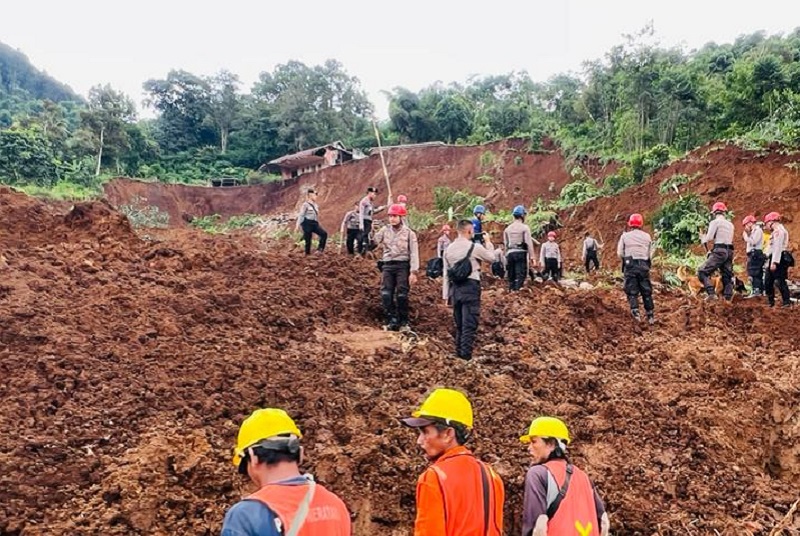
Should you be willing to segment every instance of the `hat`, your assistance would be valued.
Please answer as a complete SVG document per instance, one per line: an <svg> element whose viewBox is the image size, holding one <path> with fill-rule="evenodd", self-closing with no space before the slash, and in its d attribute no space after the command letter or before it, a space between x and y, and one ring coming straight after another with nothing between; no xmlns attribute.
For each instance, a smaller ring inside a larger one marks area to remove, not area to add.
<svg viewBox="0 0 800 536"><path fill-rule="evenodd" d="M375 194L378 191L376 187L368 187L367 190L368 193L374 192Z"/></svg>

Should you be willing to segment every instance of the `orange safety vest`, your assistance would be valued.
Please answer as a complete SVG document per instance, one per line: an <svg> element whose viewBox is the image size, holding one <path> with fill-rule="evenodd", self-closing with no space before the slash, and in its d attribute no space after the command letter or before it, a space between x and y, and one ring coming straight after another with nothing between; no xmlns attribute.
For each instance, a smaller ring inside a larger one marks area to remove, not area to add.
<svg viewBox="0 0 800 536"><path fill-rule="evenodd" d="M337 496L317 483L315 493L311 501L308 514L297 536L351 536L351 524L350 515L343 501ZM280 519L284 533L289 532L291 522L295 515L308 490L308 485L268 484L247 498L262 502Z"/></svg>
<svg viewBox="0 0 800 536"><path fill-rule="evenodd" d="M556 512L548 523L548 534L553 534L561 536L600 536L600 528L594 498L594 490L588 476L579 468L573 466L573 471L567 491ZM560 490L565 482L567 464L566 460L550 460L544 464L553 476Z"/></svg>
<svg viewBox="0 0 800 536"><path fill-rule="evenodd" d="M467 448L460 446L449 450L420 476L417 486L417 514L415 525L414 536L501 536L503 532L503 513L504 491L502 480L488 465L478 461Z"/></svg>

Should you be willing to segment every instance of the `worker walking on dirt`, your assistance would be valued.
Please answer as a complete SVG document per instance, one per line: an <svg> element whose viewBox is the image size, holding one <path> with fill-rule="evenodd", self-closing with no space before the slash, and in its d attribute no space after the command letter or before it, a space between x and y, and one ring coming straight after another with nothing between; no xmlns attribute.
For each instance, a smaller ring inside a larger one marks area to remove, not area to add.
<svg viewBox="0 0 800 536"><path fill-rule="evenodd" d="M481 288L480 283L481 273L479 261L493 262L496 258L495 253L474 241L474 230L472 222L468 220L461 220L457 226L458 237L445 251L443 259L443 298L452 305L455 325L455 344L457 357L467 360L471 360L480 317Z"/></svg>
<svg viewBox="0 0 800 536"><path fill-rule="evenodd" d="M561 536L565 535L588 536L608 536L610 528L610 522L603 503L596 489L584 471L572 464L568 459L567 450L570 440L569 430L564 422L557 418L542 416L533 420L526 434L520 437L520 441L526 445L534 463L525 476L522 529L523 536Z"/></svg>
<svg viewBox="0 0 800 536"><path fill-rule="evenodd" d="M754 298L763 295L764 271L764 266L766 258L762 249L763 235L762 224L752 215L748 215L743 220L744 231L742 237L746 245L747 263L747 271L751 284L751 293L745 298Z"/></svg>
<svg viewBox="0 0 800 536"><path fill-rule="evenodd" d="M765 227L770 233L770 241L766 254L768 265L765 275L765 292L767 296L769 307L775 307L775 285L777 285L781 294L783 307L791 307L791 299L787 281L789 268L794 265L794 259L788 250L789 240L788 232L780 222L781 216L778 212L770 212L764 218Z"/></svg>
<svg viewBox="0 0 800 536"><path fill-rule="evenodd" d="M441 235L437 242L437 257L442 258L446 249L450 246L451 242L450 236L451 228L448 224L442 225Z"/></svg>
<svg viewBox="0 0 800 536"><path fill-rule="evenodd" d="M342 221L340 231L340 235L343 237L346 248L349 255L354 255L359 238L360 232L359 205L357 201L353 206L353 210L346 213Z"/></svg>
<svg viewBox="0 0 800 536"><path fill-rule="evenodd" d="M712 208L713 219L710 223L707 234L701 234L701 242L708 252L706 261L698 269L697 276L703 284L707 294L706 301L712 301L717 299L714 285L711 281L710 276L716 270L720 271L724 289L723 293L726 300L730 301L733 296L733 251L734 227L732 223L726 219L727 206L722 202L715 202ZM709 249L708 242L713 242L713 246Z"/></svg>
<svg viewBox="0 0 800 536"><path fill-rule="evenodd" d="M556 240L556 234L553 230L547 233L547 241L541 245L540 252L540 264L544 267L543 278L550 279L557 283L559 279L562 265L562 259L559 246Z"/></svg>
<svg viewBox="0 0 800 536"><path fill-rule="evenodd" d="M641 320L638 304L638 296L641 295L648 322L653 325L655 321L654 312L654 304L652 294L652 286L649 275L650 271L652 251L652 240L649 234L642 230L643 218L641 214L635 213L630 216L628 222L629 230L622 234L617 245L617 255L623 261L624 283L624 290L629 302L632 316L637 321Z"/></svg>
<svg viewBox="0 0 800 536"><path fill-rule="evenodd" d="M485 245L485 238L482 226L483 219L485 218L485 207L479 204L474 207L473 212L474 218L471 220L474 228L474 233L473 240L481 245Z"/></svg>
<svg viewBox="0 0 800 536"><path fill-rule="evenodd" d="M417 274L419 267L419 256L417 234L402 223L402 217L407 215L406 209L398 204L392 204L388 211L389 225L384 226L375 234L375 244L383 249L382 260L378 263L382 273L381 294L382 303L386 319L386 330L409 332L409 287L417 282Z"/></svg>
<svg viewBox="0 0 800 536"><path fill-rule="evenodd" d="M591 233L587 231L583 242L582 253L582 258L584 262L586 272L589 273L593 264L596 271L600 269L598 254L599 249L603 247L603 245L597 242L593 237Z"/></svg>
<svg viewBox="0 0 800 536"><path fill-rule="evenodd" d="M305 254L309 255L311 250L312 236L315 233L318 237L318 252L323 253L327 240L327 232L319 225L319 209L316 202L317 194L315 190L309 189L306 195L306 199L302 206L297 219L296 230L302 229L303 233L303 239L305 243Z"/></svg>
<svg viewBox="0 0 800 536"><path fill-rule="evenodd" d="M221 536L281 536L291 534L302 536L351 536L350 515L343 501L314 480L313 476L300 473L299 468L304 453L300 442L302 434L292 419L281 409L267 408L255 410L242 424L239 430L233 463L240 474L248 476L258 488L256 492L231 507L225 515Z"/></svg>
<svg viewBox="0 0 800 536"><path fill-rule="evenodd" d="M404 424L419 431L417 443L431 464L418 479L416 491L416 515L414 536L501 536L503 532L504 487L501 479L489 465L480 461L464 446L470 437L473 429L473 413L471 404L464 394L452 389L440 388L433 391L411 417L403 420Z"/></svg>
<svg viewBox="0 0 800 536"><path fill-rule="evenodd" d="M373 202L377 194L377 188L373 187L369 187L365 196L359 203L359 228L360 232L359 241L359 252L364 255L370 247L370 237L372 230L373 215L383 210L386 207L374 207Z"/></svg>
<svg viewBox="0 0 800 536"><path fill-rule="evenodd" d="M536 264L534 253L534 241L532 237L530 227L523 222L527 212L521 204L512 209L513 222L504 230L504 241L506 252L506 258L507 274L510 291L520 290L524 284L529 267Z"/></svg>

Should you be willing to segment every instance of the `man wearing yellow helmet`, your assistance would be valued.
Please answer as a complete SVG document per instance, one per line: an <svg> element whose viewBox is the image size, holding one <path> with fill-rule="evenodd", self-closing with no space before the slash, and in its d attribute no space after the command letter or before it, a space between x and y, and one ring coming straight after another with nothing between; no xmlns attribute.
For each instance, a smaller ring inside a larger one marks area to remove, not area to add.
<svg viewBox="0 0 800 536"><path fill-rule="evenodd" d="M503 532L503 512L504 490L502 481L490 466L478 460L464 445L471 434L473 423L472 405L464 394L456 390L439 388L435 390L412 416L401 421L406 425L419 430L417 445L421 448L432 465L422 473L417 482L416 499L417 511L413 536L501 536Z"/></svg>
<svg viewBox="0 0 800 536"><path fill-rule="evenodd" d="M283 410L271 408L257 410L244 421L239 430L233 462L240 474L247 475L258 488L256 492L229 509L224 520L221 536L351 536L350 514L341 499L314 481L313 476L299 473L299 465L302 460L301 433L295 423Z"/></svg>
<svg viewBox="0 0 800 536"><path fill-rule="evenodd" d="M533 463L525 478L523 513L523 536L608 536L609 520L602 501L592 483L584 472L570 463L566 453L570 438L568 427L558 418L542 416L533 420L526 435L519 438L522 443L527 444Z"/></svg>

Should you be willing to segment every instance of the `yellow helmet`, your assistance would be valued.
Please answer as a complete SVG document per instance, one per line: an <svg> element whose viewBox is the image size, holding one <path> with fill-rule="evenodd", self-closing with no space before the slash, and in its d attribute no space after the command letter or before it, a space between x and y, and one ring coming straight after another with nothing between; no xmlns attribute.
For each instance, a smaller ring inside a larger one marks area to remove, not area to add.
<svg viewBox="0 0 800 536"><path fill-rule="evenodd" d="M295 423L284 410L274 408L256 409L248 418L243 421L238 433L237 443L233 459L234 466L238 467L244 454L247 449L262 440L285 434L291 434L301 438L302 434Z"/></svg>
<svg viewBox="0 0 800 536"><path fill-rule="evenodd" d="M473 413L471 403L463 393L456 390L444 388L438 388L431 393L423 403L420 408L412 413L412 417L402 420L408 426L417 428L429 425L437 421L443 421L448 424L461 424L470 429L473 427Z"/></svg>
<svg viewBox="0 0 800 536"><path fill-rule="evenodd" d="M547 437L560 439L568 443L570 442L570 436L569 431L565 423L560 419L553 417L542 416L533 420L528 430L528 434L520 437L520 441L525 444L530 443L532 437Z"/></svg>

